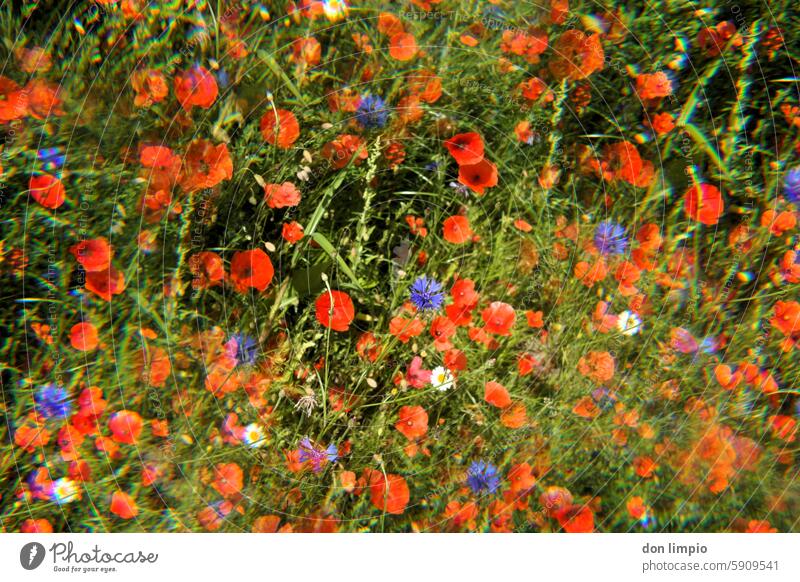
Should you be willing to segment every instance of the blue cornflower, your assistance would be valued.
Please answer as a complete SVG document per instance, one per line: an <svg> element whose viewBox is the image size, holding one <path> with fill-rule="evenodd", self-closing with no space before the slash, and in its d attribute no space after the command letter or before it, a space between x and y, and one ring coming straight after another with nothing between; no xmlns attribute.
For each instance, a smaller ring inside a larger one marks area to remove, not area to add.
<svg viewBox="0 0 800 582"><path fill-rule="evenodd" d="M389 112L385 105L385 102L378 96L366 95L361 98L355 116L357 121L364 129L380 128L384 127L387 122Z"/></svg>
<svg viewBox="0 0 800 582"><path fill-rule="evenodd" d="M52 147L48 148L44 148L37 151L37 156L40 162L42 162L44 169L51 171L58 170L64 165L65 157L59 147Z"/></svg>
<svg viewBox="0 0 800 582"><path fill-rule="evenodd" d="M608 410L613 407L617 400L616 396L608 389L604 387L599 387L593 391L591 395L599 408L603 410Z"/></svg>
<svg viewBox="0 0 800 582"><path fill-rule="evenodd" d="M604 221L597 226L594 237L594 243L601 255L622 254L626 251L628 243L624 227L612 221Z"/></svg>
<svg viewBox="0 0 800 582"><path fill-rule="evenodd" d="M227 72L223 69L219 69L216 73L217 79L219 84L222 88L226 88L229 83L229 76Z"/></svg>
<svg viewBox="0 0 800 582"><path fill-rule="evenodd" d="M474 461L469 468L467 482L475 494L485 490L493 494L498 488L501 480L497 474L497 469L494 465L481 461Z"/></svg>
<svg viewBox="0 0 800 582"><path fill-rule="evenodd" d="M239 365L253 365L257 360L259 348L257 341L252 337L242 333L237 333L232 335L228 343L233 354Z"/></svg>
<svg viewBox="0 0 800 582"><path fill-rule="evenodd" d="M36 410L39 414L48 419L53 418L66 418L71 414L72 406L69 400L69 393L63 388L59 387L54 384L42 385L34 396L34 399L37 406Z"/></svg>
<svg viewBox="0 0 800 582"><path fill-rule="evenodd" d="M442 285L433 279L429 279L424 275L415 280L410 289L410 299L417 309L421 311L434 311L440 309L443 304L445 295L442 289Z"/></svg>
<svg viewBox="0 0 800 582"><path fill-rule="evenodd" d="M313 444L308 437L304 437L299 444L299 462L303 463L307 461L311 462L313 471L316 473L322 470L323 465L326 461L333 464L338 458L338 450L336 446L332 444L325 449Z"/></svg>
<svg viewBox="0 0 800 582"><path fill-rule="evenodd" d="M785 176L784 185L785 194L789 201L796 205L800 205L800 166L798 166L789 171Z"/></svg>
<svg viewBox="0 0 800 582"><path fill-rule="evenodd" d="M699 346L700 350L708 354L714 354L717 350L719 346L719 342L715 336L705 336L701 341Z"/></svg>

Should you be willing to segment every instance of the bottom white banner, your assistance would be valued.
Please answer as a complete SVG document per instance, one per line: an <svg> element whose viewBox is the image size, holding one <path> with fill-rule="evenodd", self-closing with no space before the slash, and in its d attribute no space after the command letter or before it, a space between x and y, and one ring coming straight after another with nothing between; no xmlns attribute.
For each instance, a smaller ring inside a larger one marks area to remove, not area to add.
<svg viewBox="0 0 800 582"><path fill-rule="evenodd" d="M651 579L800 581L800 534L549 534L277 534L57 534L48 535L0 534L0 566L3 580L92 580L137 581L194 575L201 580L225 581L244 576L261 580L316 580L353 582L360 579L412 582L436 579L464 581L565 579L570 580L644 580Z"/></svg>

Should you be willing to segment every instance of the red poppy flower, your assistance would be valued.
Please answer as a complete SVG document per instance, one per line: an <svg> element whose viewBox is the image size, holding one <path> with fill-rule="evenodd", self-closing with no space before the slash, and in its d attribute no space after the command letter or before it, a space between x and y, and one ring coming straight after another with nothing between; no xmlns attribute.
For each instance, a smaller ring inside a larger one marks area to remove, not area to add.
<svg viewBox="0 0 800 582"><path fill-rule="evenodd" d="M402 343L407 343L413 337L419 336L425 330L425 324L417 318L410 319L402 316L395 316L390 322L389 328L390 334L394 336Z"/></svg>
<svg viewBox="0 0 800 582"><path fill-rule="evenodd" d="M454 304L445 306L446 317L456 326L461 327L465 327L470 325L472 321L472 311L475 306L465 307Z"/></svg>
<svg viewBox="0 0 800 582"><path fill-rule="evenodd" d="M730 42L732 47L737 47L743 44L742 36L737 31L735 24L731 21L724 21L719 23L714 27L706 27L700 30L697 37L697 45L710 56L719 56L723 50Z"/></svg>
<svg viewBox="0 0 800 582"><path fill-rule="evenodd" d="M554 54L550 61L549 67L551 72L557 79L578 80L586 78L594 72L603 69L605 62L605 57L600 35L596 34L589 36L577 29L569 29L562 34L553 46Z"/></svg>
<svg viewBox="0 0 800 582"><path fill-rule="evenodd" d="M408 486L404 478L395 474L388 474L384 477L383 473L379 471L372 471L369 475L368 482L370 491L371 503L378 509L387 513L394 514L402 514L405 510L410 498L410 494Z"/></svg>
<svg viewBox="0 0 800 582"><path fill-rule="evenodd" d="M481 313L482 319L486 325L485 329L489 333L497 335L506 336L510 335L510 331L514 324L516 319L515 312L512 306L504 302L494 301Z"/></svg>
<svg viewBox="0 0 800 582"><path fill-rule="evenodd" d="M21 70L27 73L46 72L50 70L52 66L52 58L44 47L34 46L29 48L19 47L14 50L14 55Z"/></svg>
<svg viewBox="0 0 800 582"><path fill-rule="evenodd" d="M771 325L777 329L785 336L792 336L800 332L800 304L796 301L777 301L774 307L774 316L770 321Z"/></svg>
<svg viewBox="0 0 800 582"><path fill-rule="evenodd" d="M769 230L775 237L781 237L786 232L795 228L797 221L794 212L784 211L778 213L772 209L765 211L760 220L761 226L769 228Z"/></svg>
<svg viewBox="0 0 800 582"><path fill-rule="evenodd" d="M223 181L231 179L233 174L233 166L226 143L216 145L206 140L200 139L192 142L189 146L184 157L184 162L179 179L182 188L188 192L211 188Z"/></svg>
<svg viewBox="0 0 800 582"><path fill-rule="evenodd" d="M14 435L15 444L23 449L27 452L32 453L48 444L51 434L47 429L37 424L33 425L29 424L25 424L18 427Z"/></svg>
<svg viewBox="0 0 800 582"><path fill-rule="evenodd" d="M272 209L297 206L301 199L301 193L292 182L285 182L281 184L266 184L264 187L264 198L268 206Z"/></svg>
<svg viewBox="0 0 800 582"><path fill-rule="evenodd" d="M469 165L478 163L484 158L484 144L480 134L473 132L469 132L456 135L444 142L444 145L456 161L458 165Z"/></svg>
<svg viewBox="0 0 800 582"><path fill-rule="evenodd" d="M252 533L277 533L280 525L281 517L276 515L264 515L257 518L253 521Z"/></svg>
<svg viewBox="0 0 800 582"><path fill-rule="evenodd" d="M430 332L431 335L434 339L435 346L438 351L444 351L453 347L449 340L456 332L457 328L454 322L447 317L440 316L433 319L431 323Z"/></svg>
<svg viewBox="0 0 800 582"><path fill-rule="evenodd" d="M139 376L151 386L160 387L164 386L171 373L171 363L169 355L163 348L155 346L144 345L137 353L135 359L138 368Z"/></svg>
<svg viewBox="0 0 800 582"><path fill-rule="evenodd" d="M47 173L44 173L35 175L30 178L29 185L31 196L42 206L51 209L59 208L64 202L66 198L65 188L61 180Z"/></svg>
<svg viewBox="0 0 800 582"><path fill-rule="evenodd" d="M577 366L579 373L599 383L607 382L613 378L615 371L615 361L612 355L606 351L590 351L587 355L580 358Z"/></svg>
<svg viewBox="0 0 800 582"><path fill-rule="evenodd" d="M501 413L500 418L501 424L508 428L515 429L523 427L527 421L527 413L525 405L523 403L517 402L505 407Z"/></svg>
<svg viewBox="0 0 800 582"><path fill-rule="evenodd" d="M10 121L24 117L27 113L28 109L28 93L24 90L14 81L4 76L0 75L0 122L5 122Z"/></svg>
<svg viewBox="0 0 800 582"><path fill-rule="evenodd" d="M414 58L419 50L415 38L412 34L404 32L394 34L390 39L389 52L391 57L399 61L408 61Z"/></svg>
<svg viewBox="0 0 800 582"><path fill-rule="evenodd" d="M141 148L139 158L141 165L147 168L168 168L176 163L180 164L180 158L175 154L171 148L159 145L148 145Z"/></svg>
<svg viewBox="0 0 800 582"><path fill-rule="evenodd" d="M466 278L461 278L454 283L450 291L451 296L455 305L462 307L467 307L471 308L475 306L479 299L479 295L475 290L475 284L473 280Z"/></svg>
<svg viewBox="0 0 800 582"><path fill-rule="evenodd" d="M608 266L603 258L601 256L591 265L585 261L580 261L575 265L574 272L575 276L587 287L591 287L596 283L605 279L608 274Z"/></svg>
<svg viewBox="0 0 800 582"><path fill-rule="evenodd" d="M98 333L96 327L90 323L84 322L73 326L70 331L70 343L73 348L80 351L92 351L98 346Z"/></svg>
<svg viewBox="0 0 800 582"><path fill-rule="evenodd" d="M354 166L360 165L362 161L368 157L367 149L364 140L357 136L348 134L344 134L339 136L334 140L325 144L321 151L321 155L328 160L335 169L341 169L348 165L351 159Z"/></svg>
<svg viewBox="0 0 800 582"><path fill-rule="evenodd" d="M62 100L60 96L60 87L42 79L33 79L25 87L24 91L28 92L28 113L33 117L37 119L46 119L52 115L57 116L65 115L62 106Z"/></svg>
<svg viewBox="0 0 800 582"><path fill-rule="evenodd" d="M213 468L214 476L212 487L225 498L237 497L243 487L243 471L237 463L219 463Z"/></svg>
<svg viewBox="0 0 800 582"><path fill-rule="evenodd" d="M177 99L185 111L190 112L193 106L197 106L206 109L210 108L218 96L218 88L217 83L214 77L208 70L201 66L195 66L188 70L178 73L174 80L174 88Z"/></svg>
<svg viewBox="0 0 800 582"><path fill-rule="evenodd" d="M467 369L467 358L464 352L458 349L451 349L444 352L443 363L446 368L451 371L462 371Z"/></svg>
<svg viewBox="0 0 800 582"><path fill-rule="evenodd" d="M471 230L468 218L461 215L455 215L444 220L443 227L443 236L446 241L455 244L461 244L470 240L473 235L473 231Z"/></svg>
<svg viewBox="0 0 800 582"><path fill-rule="evenodd" d="M235 253L231 261L230 274L230 280L237 292L246 293L251 287L263 292L271 282L274 274L273 265L268 255L260 248L248 251L240 251Z"/></svg>
<svg viewBox="0 0 800 582"><path fill-rule="evenodd" d="M543 314L542 310L536 311L529 310L525 312L527 322L529 327L534 328L540 328L544 327Z"/></svg>
<svg viewBox="0 0 800 582"><path fill-rule="evenodd" d="M537 28L531 28L526 32L516 28L504 30L500 47L503 52L523 56L531 64L535 64L539 62L539 56L547 49L548 43L548 35L544 32Z"/></svg>
<svg viewBox="0 0 800 582"><path fill-rule="evenodd" d="M304 237L304 229L298 222L294 221L287 223L282 224L282 236L290 245L298 242Z"/></svg>
<svg viewBox="0 0 800 582"><path fill-rule="evenodd" d="M594 529L594 515L591 509L586 505L579 506L577 505L570 505L554 512L554 514L560 525L567 533L591 533Z"/></svg>
<svg viewBox="0 0 800 582"><path fill-rule="evenodd" d="M111 301L113 295L117 295L122 293L126 286L123 273L119 271L110 264L107 270L99 271L91 271L86 273L85 288L89 291L97 295L106 301Z"/></svg>
<svg viewBox="0 0 800 582"><path fill-rule="evenodd" d="M402 123L407 124L413 123L420 120L424 116L424 111L420 106L420 98L415 95L408 95L403 97L399 100L395 109L395 112Z"/></svg>
<svg viewBox="0 0 800 582"><path fill-rule="evenodd" d="M540 365L540 363L533 355L529 354L521 354L518 358L518 372L520 376L524 376L532 373L534 369Z"/></svg>
<svg viewBox="0 0 800 582"><path fill-rule="evenodd" d="M119 443L128 444L136 444L143 428L143 422L141 417L137 412L126 410L122 410L112 415L109 421L109 429L111 430L113 440Z"/></svg>
<svg viewBox="0 0 800 582"><path fill-rule="evenodd" d="M431 104L437 102L442 94L442 82L441 78L431 71L424 70L412 73L408 78L407 83L409 92L417 97L423 102Z"/></svg>
<svg viewBox="0 0 800 582"><path fill-rule="evenodd" d="M520 83L518 87L523 97L530 102L536 102L544 95L544 102L550 102L554 100L554 96L553 92L549 90L547 84L541 79L537 77L534 77Z"/></svg>
<svg viewBox="0 0 800 582"><path fill-rule="evenodd" d="M221 284L225 276L224 266L222 258L216 253L209 251L203 251L190 257L189 262L190 269L193 276L192 287L195 289L204 289Z"/></svg>
<svg viewBox="0 0 800 582"><path fill-rule="evenodd" d="M484 400L488 403L499 408L504 408L511 405L512 401L506 388L500 383L494 381L490 381L485 384L485 389Z"/></svg>
<svg viewBox="0 0 800 582"><path fill-rule="evenodd" d="M264 139L269 143L283 149L289 149L298 138L300 129L299 124L294 114L290 111L282 109L275 111L270 108L262 117L260 121L260 130Z"/></svg>
<svg viewBox="0 0 800 582"><path fill-rule="evenodd" d="M428 415L424 408L420 406L404 406L400 408L398 421L394 427L405 436L409 441L424 436L428 430Z"/></svg>
<svg viewBox="0 0 800 582"><path fill-rule="evenodd" d="M321 59L321 44L313 37L298 38L293 41L291 46L292 50L292 54L290 60L295 63L301 68L312 67L320 63Z"/></svg>
<svg viewBox="0 0 800 582"><path fill-rule="evenodd" d="M519 218L514 221L513 225L522 232L527 233L531 232L533 230L533 226L529 223L523 219Z"/></svg>
<svg viewBox="0 0 800 582"><path fill-rule="evenodd" d="M69 251L87 272L94 272L107 270L110 266L114 254L113 249L105 237L98 237L93 239L84 240L70 247Z"/></svg>
<svg viewBox="0 0 800 582"><path fill-rule="evenodd" d="M573 413L583 418L592 419L596 418L602 412L590 396L585 396L578 400L572 410Z"/></svg>
<svg viewBox="0 0 800 582"><path fill-rule="evenodd" d="M670 113L662 112L654 115L650 124L657 135L663 135L668 133L674 129L675 125L674 117Z"/></svg>
<svg viewBox="0 0 800 582"><path fill-rule="evenodd" d="M315 302L316 316L317 321L322 325L336 331L344 332L348 331L350 323L353 321L355 314L354 304L348 294L337 290L323 292Z"/></svg>
<svg viewBox="0 0 800 582"><path fill-rule="evenodd" d="M134 100L134 104L138 107L148 107L154 103L162 102L168 94L168 86L163 74L156 70L148 69L136 71L131 75L131 85L136 94Z"/></svg>
<svg viewBox="0 0 800 582"><path fill-rule="evenodd" d="M379 341L372 332L367 331L362 333L359 337L356 344L356 350L359 356L366 361L372 362L376 361L381 352L381 345Z"/></svg>
<svg viewBox="0 0 800 582"><path fill-rule="evenodd" d="M53 533L53 528L49 521L43 518L37 519L27 518L22 524L20 528L20 533Z"/></svg>
<svg viewBox="0 0 800 582"><path fill-rule="evenodd" d="M218 530L224 522L226 516L230 513L233 508L233 503L226 501L219 504L209 505L197 513L197 520L201 527L210 532Z"/></svg>
<svg viewBox="0 0 800 582"><path fill-rule="evenodd" d="M112 496L110 507L111 512L123 519L130 519L138 515L139 511L134 499L127 493L120 491L116 491Z"/></svg>
<svg viewBox="0 0 800 582"><path fill-rule="evenodd" d="M633 461L633 466L636 473L639 477L646 478L651 478L658 467L657 463L649 456L638 456Z"/></svg>
<svg viewBox="0 0 800 582"><path fill-rule="evenodd" d="M484 159L474 164L459 166L459 170L458 181L479 195L483 195L486 188L490 188L496 186L498 182L498 175L496 166L490 161Z"/></svg>
<svg viewBox="0 0 800 582"><path fill-rule="evenodd" d="M717 223L724 210L724 202L721 193L715 186L703 183L692 185L685 193L685 210L692 219L700 222L706 225L713 225Z"/></svg>
<svg viewBox="0 0 800 582"><path fill-rule="evenodd" d="M794 442L796 439L798 427L797 421L789 415L772 415L767 418L768 425L770 428L774 437L779 438L787 442Z"/></svg>
<svg viewBox="0 0 800 582"><path fill-rule="evenodd" d="M392 37L396 34L404 32L404 27L401 20L394 14L387 12L383 12L379 14L377 26L379 33Z"/></svg>
<svg viewBox="0 0 800 582"><path fill-rule="evenodd" d="M749 520L747 529L745 533L776 533L778 532L777 528L772 527L771 523L766 520Z"/></svg>
<svg viewBox="0 0 800 582"><path fill-rule="evenodd" d="M533 468L526 462L513 465L508 473L508 480L512 493L522 493L531 490L536 484L536 478L533 474Z"/></svg>
<svg viewBox="0 0 800 582"><path fill-rule="evenodd" d="M640 98L647 104L657 102L663 98L671 95L673 90L671 81L668 75L664 71L659 71L652 74L645 73L639 74L636 78L636 91Z"/></svg>

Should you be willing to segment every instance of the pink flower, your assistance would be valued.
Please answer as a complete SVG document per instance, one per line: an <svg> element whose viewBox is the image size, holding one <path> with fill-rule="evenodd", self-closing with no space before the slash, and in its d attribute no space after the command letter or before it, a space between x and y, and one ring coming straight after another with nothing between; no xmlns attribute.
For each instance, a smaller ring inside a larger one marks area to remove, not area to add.
<svg viewBox="0 0 800 582"><path fill-rule="evenodd" d="M406 375L406 380L411 387L418 388L423 388L426 384L430 382L432 372L429 370L422 369L422 358L419 356L415 356L412 360L408 368Z"/></svg>
<svg viewBox="0 0 800 582"><path fill-rule="evenodd" d="M698 344L690 332L682 328L673 328L671 332L671 347L676 350L682 353L695 353L698 349Z"/></svg>

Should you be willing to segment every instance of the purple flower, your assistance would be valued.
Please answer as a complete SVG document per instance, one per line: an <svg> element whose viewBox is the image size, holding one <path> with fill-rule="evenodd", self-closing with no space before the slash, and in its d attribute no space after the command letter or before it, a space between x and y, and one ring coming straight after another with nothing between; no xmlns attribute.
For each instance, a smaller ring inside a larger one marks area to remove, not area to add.
<svg viewBox="0 0 800 582"><path fill-rule="evenodd" d="M378 96L366 95L361 98L355 114L356 120L364 129L381 128L386 125L388 118L388 111L383 100Z"/></svg>
<svg viewBox="0 0 800 582"><path fill-rule="evenodd" d="M628 243L624 227L612 221L604 221L597 226L594 237L594 242L599 252L603 255L621 254L625 253Z"/></svg>
<svg viewBox="0 0 800 582"><path fill-rule="evenodd" d="M37 412L47 419L54 418L66 418L71 414L72 406L69 400L69 393L63 388L59 387L54 384L49 384L40 387L34 397Z"/></svg>
<svg viewBox="0 0 800 582"><path fill-rule="evenodd" d="M258 357L259 347L257 341L252 337L242 333L235 333L228 341L225 345L229 355L235 358L238 365L254 365Z"/></svg>
<svg viewBox="0 0 800 582"><path fill-rule="evenodd" d="M442 285L433 279L429 279L424 275L415 280L410 289L410 299L417 309L421 311L434 311L440 309L444 301L444 293L442 290Z"/></svg>
<svg viewBox="0 0 800 582"><path fill-rule="evenodd" d="M312 443L308 437L304 437L299 444L299 449L300 453L299 458L300 463L310 462L315 473L320 472L326 461L332 463L336 461L338 457L338 450L336 446L332 444L325 449Z"/></svg>
<svg viewBox="0 0 800 582"><path fill-rule="evenodd" d="M800 166L798 166L789 171L786 175L784 181L784 187L785 193L789 201L796 205L800 205Z"/></svg>
<svg viewBox="0 0 800 582"><path fill-rule="evenodd" d="M475 461L470 465L467 475L467 483L475 494L485 490L492 494L498 489L500 482L499 476L497 474L497 469L494 465L481 461Z"/></svg>
<svg viewBox="0 0 800 582"><path fill-rule="evenodd" d="M608 410L613 407L617 400L616 395L615 395L605 387L599 387L593 391L591 395L598 407L604 410Z"/></svg>

